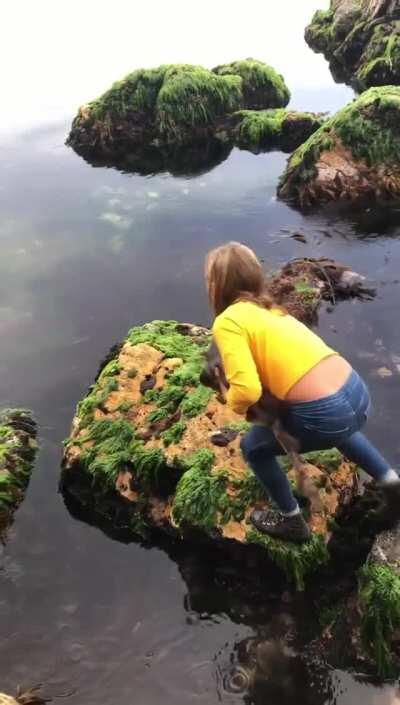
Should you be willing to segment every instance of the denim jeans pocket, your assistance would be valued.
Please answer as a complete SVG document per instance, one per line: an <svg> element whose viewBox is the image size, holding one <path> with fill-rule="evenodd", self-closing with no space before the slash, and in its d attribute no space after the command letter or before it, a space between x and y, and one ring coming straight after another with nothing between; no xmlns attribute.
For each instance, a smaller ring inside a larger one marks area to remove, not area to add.
<svg viewBox="0 0 400 705"><path fill-rule="evenodd" d="M305 435L314 434L327 439L334 438L350 434L356 430L357 424L356 414L348 402L344 400L340 407L333 405L331 409L320 409L294 410L290 415L289 425L296 429L299 435L307 434Z"/></svg>

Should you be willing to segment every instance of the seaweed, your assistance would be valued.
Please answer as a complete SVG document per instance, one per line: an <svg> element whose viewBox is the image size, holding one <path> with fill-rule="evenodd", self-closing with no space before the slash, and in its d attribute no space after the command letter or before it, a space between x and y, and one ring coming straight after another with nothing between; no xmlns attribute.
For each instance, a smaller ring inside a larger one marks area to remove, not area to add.
<svg viewBox="0 0 400 705"><path fill-rule="evenodd" d="M226 491L227 483L227 478L224 472L212 474L211 470L215 460L215 454L206 449L202 449L182 461L185 471L177 485L172 510L173 522L178 526L186 525L203 529L208 532L215 530L218 520L218 516L226 511L229 501Z"/></svg>
<svg viewBox="0 0 400 705"><path fill-rule="evenodd" d="M206 349L209 343L209 336L205 336L205 339L194 342L190 336L179 333L177 329L178 323L175 321L155 321L149 324L146 324L140 327L134 327L128 332L127 341L134 345L141 343L146 343L159 350L168 358L180 358L184 361L191 361L194 354L198 354L200 349Z"/></svg>
<svg viewBox="0 0 400 705"><path fill-rule="evenodd" d="M246 149L256 152L278 149L290 151L298 147L314 132L323 124L323 118L313 113L298 112L283 109L258 111L250 110L242 110L235 113L232 118L236 125L233 131L235 143L242 149Z"/></svg>
<svg viewBox="0 0 400 705"><path fill-rule="evenodd" d="M174 424L162 434L162 438L165 446L169 446L170 445L179 443L186 429L186 423L182 421L179 421Z"/></svg>
<svg viewBox="0 0 400 705"><path fill-rule="evenodd" d="M395 630L400 627L400 576L388 565L379 565L369 562L360 571L359 601L361 609L361 637L363 646L367 654L372 657L376 665L378 673L381 677L391 677L397 675L393 662L390 647L391 639Z"/></svg>
<svg viewBox="0 0 400 705"><path fill-rule="evenodd" d="M24 409L5 409L0 412L0 526L8 522L10 514L21 502L30 477L37 448L36 433L36 424L30 412Z"/></svg>
<svg viewBox="0 0 400 705"><path fill-rule="evenodd" d="M313 571L319 566L326 564L329 559L329 554L323 536L317 534L313 534L311 540L305 543L297 545L282 541L271 537L253 528L247 533L247 541L250 543L255 543L260 545L266 549L275 563L285 572L287 579L295 584L297 590L303 591L305 587L305 579L306 575Z"/></svg>
<svg viewBox="0 0 400 705"><path fill-rule="evenodd" d="M214 393L213 390L200 384L194 391L191 391L186 394L180 406L181 411L183 415L189 418L195 417L201 414L205 409Z"/></svg>
<svg viewBox="0 0 400 705"><path fill-rule="evenodd" d="M290 97L290 92L287 87L282 76L272 67L255 59L249 58L249 59L237 61L214 68L213 71L220 76L240 76L242 80L242 86L244 101L244 106L251 109L274 108L284 107L289 103Z"/></svg>

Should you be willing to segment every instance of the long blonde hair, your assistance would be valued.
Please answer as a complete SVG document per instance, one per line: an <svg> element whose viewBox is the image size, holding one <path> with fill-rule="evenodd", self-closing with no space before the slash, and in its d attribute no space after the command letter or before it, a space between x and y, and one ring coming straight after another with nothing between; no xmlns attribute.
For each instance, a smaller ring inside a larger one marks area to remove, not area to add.
<svg viewBox="0 0 400 705"><path fill-rule="evenodd" d="M231 241L210 251L206 257L205 268L206 285L210 304L215 314L218 315L230 305L238 301L249 301L265 308L271 308L274 304L273 298L268 291L264 272L260 262L254 252L248 247L238 242Z"/></svg>

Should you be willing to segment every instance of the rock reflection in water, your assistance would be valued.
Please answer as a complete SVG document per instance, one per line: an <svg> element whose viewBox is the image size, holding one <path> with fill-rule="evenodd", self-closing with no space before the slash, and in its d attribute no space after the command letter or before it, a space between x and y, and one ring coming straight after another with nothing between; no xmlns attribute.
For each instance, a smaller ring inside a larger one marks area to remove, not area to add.
<svg viewBox="0 0 400 705"><path fill-rule="evenodd" d="M106 167L115 168L125 173L136 174L143 176L150 176L162 173L168 173L176 177L195 177L207 173L227 159L232 151L232 144L215 139L201 141L188 145L174 145L160 147L148 146L132 151L127 150L113 153L108 157L97 157L85 150L76 150L92 167Z"/></svg>
<svg viewBox="0 0 400 705"><path fill-rule="evenodd" d="M326 671L318 677L318 668L314 667L310 671L305 658L292 647L290 625L285 634L285 620L291 622L289 615L282 615L278 621L281 635L274 633L274 629L264 636L259 635L239 641L232 648L228 645L216 654L216 677L219 696L223 700L227 693L243 697L244 701L256 705L265 705L265 703L277 703L284 705L300 701L302 705L318 705L326 702L326 687L329 682L329 675ZM320 683L325 685L320 688Z"/></svg>

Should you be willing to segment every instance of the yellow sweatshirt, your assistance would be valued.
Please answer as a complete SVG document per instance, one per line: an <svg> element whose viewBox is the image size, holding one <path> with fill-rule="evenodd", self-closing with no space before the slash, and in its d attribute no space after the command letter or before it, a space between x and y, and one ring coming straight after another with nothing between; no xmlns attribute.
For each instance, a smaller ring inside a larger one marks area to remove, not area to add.
<svg viewBox="0 0 400 705"><path fill-rule="evenodd" d="M266 309L249 302L237 302L227 308L215 320L213 327L213 335L222 359L226 376L230 386L227 396L227 403L236 413L245 414L249 406L257 402L264 387L278 398L284 400L290 389L310 370L323 359L335 353L314 333L296 319L278 309Z"/></svg>

